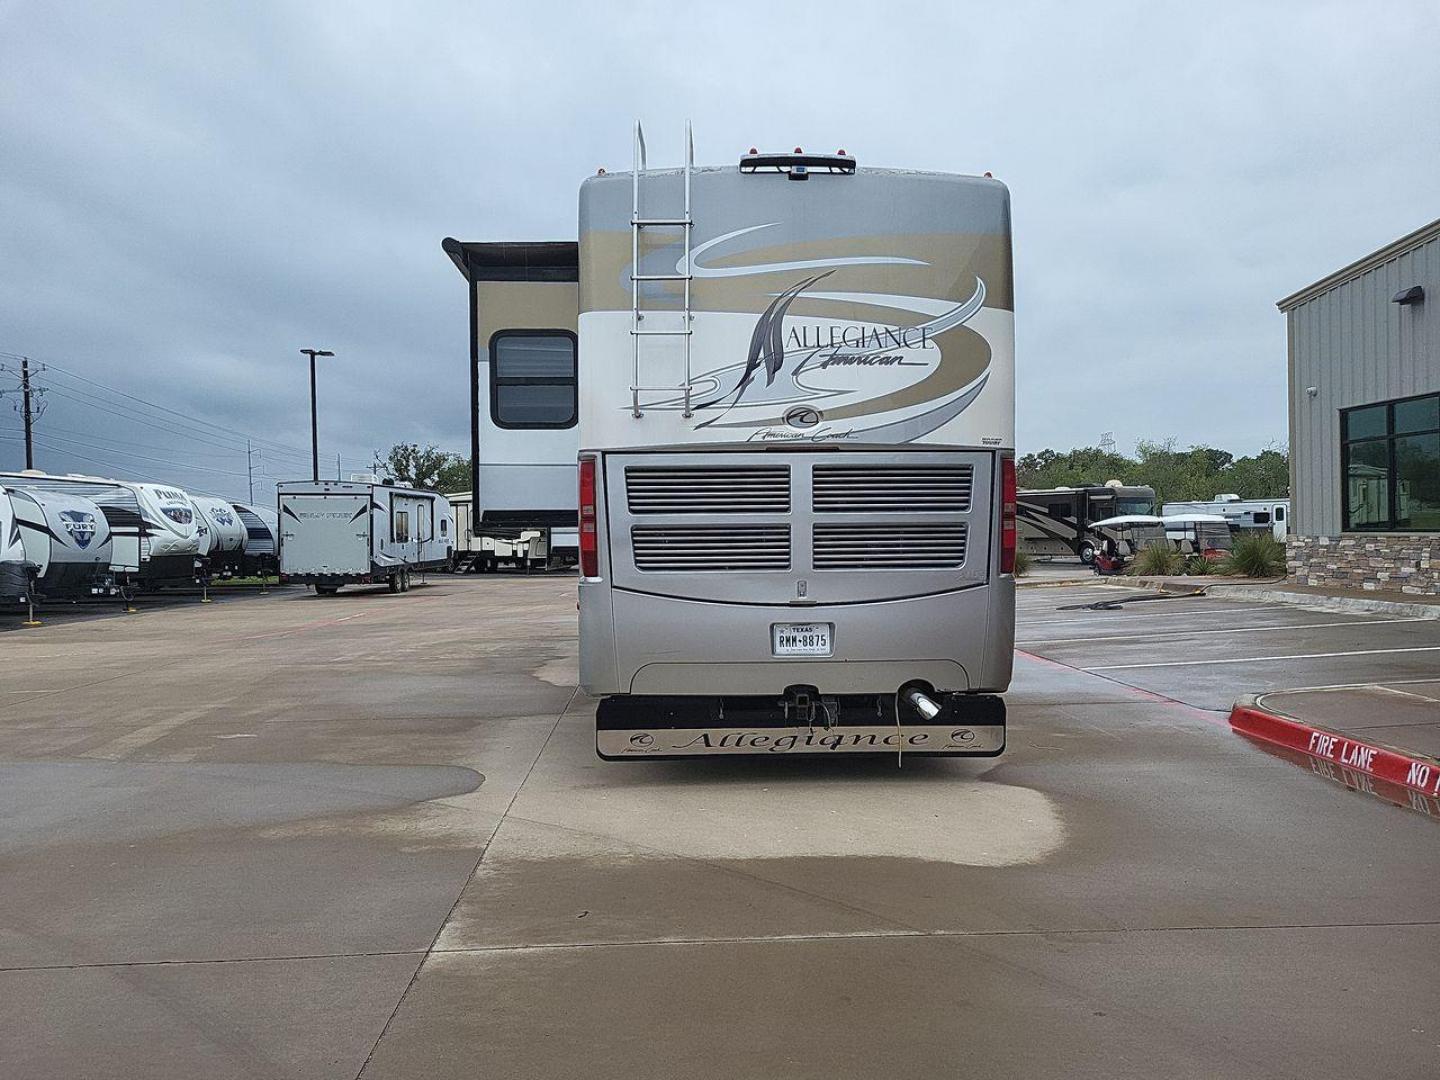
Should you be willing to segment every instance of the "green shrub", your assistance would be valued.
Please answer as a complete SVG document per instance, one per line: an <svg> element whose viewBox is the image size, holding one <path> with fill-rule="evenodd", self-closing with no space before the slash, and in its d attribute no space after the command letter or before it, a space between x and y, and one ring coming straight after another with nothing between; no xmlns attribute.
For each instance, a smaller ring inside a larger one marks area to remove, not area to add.
<svg viewBox="0 0 1440 1080"><path fill-rule="evenodd" d="M1014 568L1013 572L1016 577L1025 576L1031 571L1033 559L1031 555L1028 551L1021 549L1017 549L1014 556Z"/></svg>
<svg viewBox="0 0 1440 1080"><path fill-rule="evenodd" d="M1223 562L1221 573L1256 578L1280 577L1285 573L1285 546L1270 534L1255 533L1239 537L1235 540L1231 551Z"/></svg>
<svg viewBox="0 0 1440 1080"><path fill-rule="evenodd" d="M1132 574L1143 576L1168 576L1180 574L1185 569L1185 561L1181 553L1168 544L1156 541L1147 545L1138 552L1130 568Z"/></svg>
<svg viewBox="0 0 1440 1080"><path fill-rule="evenodd" d="M1207 559L1202 556L1192 556L1185 560L1184 573L1188 576L1201 576L1218 574L1220 562Z"/></svg>

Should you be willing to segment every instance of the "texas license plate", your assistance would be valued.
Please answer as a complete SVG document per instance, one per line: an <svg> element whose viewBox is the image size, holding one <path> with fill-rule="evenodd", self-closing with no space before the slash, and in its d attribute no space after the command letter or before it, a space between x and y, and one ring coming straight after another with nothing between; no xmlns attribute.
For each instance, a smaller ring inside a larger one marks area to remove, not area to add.
<svg viewBox="0 0 1440 1080"><path fill-rule="evenodd" d="M829 656L832 652L832 638L833 624L796 623L792 624L772 624L772 656Z"/></svg>

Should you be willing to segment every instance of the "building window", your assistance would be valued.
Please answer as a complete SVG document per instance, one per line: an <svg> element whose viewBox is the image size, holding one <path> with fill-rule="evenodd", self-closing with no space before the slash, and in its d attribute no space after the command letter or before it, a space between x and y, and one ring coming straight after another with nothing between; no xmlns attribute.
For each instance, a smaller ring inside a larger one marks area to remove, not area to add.
<svg viewBox="0 0 1440 1080"><path fill-rule="evenodd" d="M1342 468L1345 478L1343 528L1348 531L1395 531L1440 532L1440 393L1341 410Z"/></svg>
<svg viewBox="0 0 1440 1080"><path fill-rule="evenodd" d="M490 340L491 392L491 414L495 425L504 428L570 428L577 422L577 381L576 336L566 330L507 330L496 333Z"/></svg>

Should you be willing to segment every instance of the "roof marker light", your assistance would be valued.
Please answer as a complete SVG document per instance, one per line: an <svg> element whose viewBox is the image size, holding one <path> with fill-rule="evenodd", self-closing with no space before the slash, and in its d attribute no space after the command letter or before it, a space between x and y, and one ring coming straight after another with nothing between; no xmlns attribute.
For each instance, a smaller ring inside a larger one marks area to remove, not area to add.
<svg viewBox="0 0 1440 1080"><path fill-rule="evenodd" d="M842 148L837 151L837 156L842 157L847 156L846 151Z"/></svg>
<svg viewBox="0 0 1440 1080"><path fill-rule="evenodd" d="M793 152L796 154L803 154L803 150L800 146L795 147Z"/></svg>
<svg viewBox="0 0 1440 1080"><path fill-rule="evenodd" d="M758 154L758 149L752 146L749 150L748 153L753 156Z"/></svg>

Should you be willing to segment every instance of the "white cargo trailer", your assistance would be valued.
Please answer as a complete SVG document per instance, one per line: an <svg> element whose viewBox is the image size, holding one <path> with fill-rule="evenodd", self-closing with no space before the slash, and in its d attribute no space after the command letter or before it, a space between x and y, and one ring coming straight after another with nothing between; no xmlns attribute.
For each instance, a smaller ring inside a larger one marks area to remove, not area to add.
<svg viewBox="0 0 1440 1080"><path fill-rule="evenodd" d="M579 194L578 325L580 683L598 699L596 749L607 760L724 754L885 752L985 756L1002 752L1013 650L1015 521L1013 300L1008 190L993 178L861 168L847 155L751 154L726 167L650 172L637 125L634 171L588 178ZM501 341L509 324L543 335L556 356L564 351L564 333L536 326L521 283L515 283L508 309L492 307L485 317Z"/></svg>
<svg viewBox="0 0 1440 1080"><path fill-rule="evenodd" d="M443 495L384 483L320 480L283 482L277 486L279 529L279 570L281 582L312 585L320 594L333 594L343 585L386 583L393 593L408 590L412 573L450 568L454 554L454 518L448 501Z"/></svg>
<svg viewBox="0 0 1440 1080"><path fill-rule="evenodd" d="M1288 534L1290 499L1251 500L1241 499L1238 494L1217 494L1212 500L1165 503L1161 510L1164 515L1195 514L1220 515L1235 531L1268 532L1282 542Z"/></svg>

